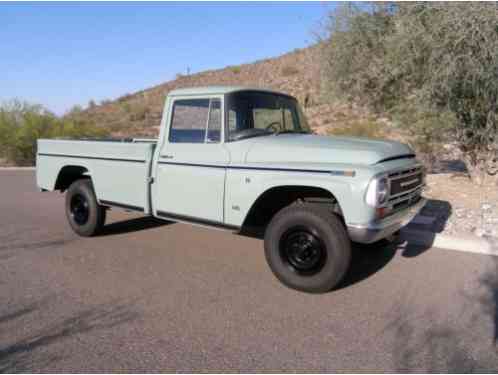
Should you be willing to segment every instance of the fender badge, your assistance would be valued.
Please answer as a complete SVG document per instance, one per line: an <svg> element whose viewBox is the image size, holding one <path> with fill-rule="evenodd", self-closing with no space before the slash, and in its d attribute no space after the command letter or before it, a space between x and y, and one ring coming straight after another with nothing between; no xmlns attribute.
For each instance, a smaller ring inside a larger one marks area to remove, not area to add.
<svg viewBox="0 0 498 375"><path fill-rule="evenodd" d="M330 174L334 176L341 176L354 177L355 175L355 171L330 171Z"/></svg>

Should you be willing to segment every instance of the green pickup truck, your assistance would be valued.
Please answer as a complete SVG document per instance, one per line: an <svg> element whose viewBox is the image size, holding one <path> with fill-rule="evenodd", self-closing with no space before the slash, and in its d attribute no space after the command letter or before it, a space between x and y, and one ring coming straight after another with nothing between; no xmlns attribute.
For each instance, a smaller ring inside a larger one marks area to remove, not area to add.
<svg viewBox="0 0 498 375"><path fill-rule="evenodd" d="M88 140L38 140L37 167L37 184L41 191L66 191L66 216L73 230L81 236L97 235L104 225L107 210L115 207L139 212L163 219L231 230L240 233L264 233L265 254L270 267L278 279L288 286L303 291L316 293L329 291L342 280L351 263L351 242L372 243L390 236L410 221L426 203L421 194L425 183L425 171L410 148L402 143L358 138L320 136L312 134L296 99L285 94L268 90L224 86L171 90L166 99L158 139Z"/></svg>

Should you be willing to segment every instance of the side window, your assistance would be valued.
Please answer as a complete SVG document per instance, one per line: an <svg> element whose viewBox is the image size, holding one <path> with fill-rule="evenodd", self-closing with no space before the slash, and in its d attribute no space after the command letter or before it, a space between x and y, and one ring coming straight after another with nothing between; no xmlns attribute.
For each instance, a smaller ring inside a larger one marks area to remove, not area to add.
<svg viewBox="0 0 498 375"><path fill-rule="evenodd" d="M221 101L218 99L211 99L210 104L208 127L207 133L206 142L220 142L221 138Z"/></svg>
<svg viewBox="0 0 498 375"><path fill-rule="evenodd" d="M206 136L206 128L208 117L210 99L188 99L186 100L178 100L174 102L173 109L171 126L169 134L169 141L177 143L204 143Z"/></svg>

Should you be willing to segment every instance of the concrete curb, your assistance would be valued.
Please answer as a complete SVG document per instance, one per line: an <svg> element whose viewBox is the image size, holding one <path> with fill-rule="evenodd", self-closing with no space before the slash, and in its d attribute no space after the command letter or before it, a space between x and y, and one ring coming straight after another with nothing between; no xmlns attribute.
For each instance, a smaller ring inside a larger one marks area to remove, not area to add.
<svg viewBox="0 0 498 375"><path fill-rule="evenodd" d="M34 170L37 168L35 167L0 167L0 170L15 170Z"/></svg>
<svg viewBox="0 0 498 375"><path fill-rule="evenodd" d="M429 231L424 231L406 228L401 231L401 239L418 245L434 247L451 250L492 255L498 256L498 247L496 244L498 240L493 238L488 238L473 236L457 237L434 233Z"/></svg>

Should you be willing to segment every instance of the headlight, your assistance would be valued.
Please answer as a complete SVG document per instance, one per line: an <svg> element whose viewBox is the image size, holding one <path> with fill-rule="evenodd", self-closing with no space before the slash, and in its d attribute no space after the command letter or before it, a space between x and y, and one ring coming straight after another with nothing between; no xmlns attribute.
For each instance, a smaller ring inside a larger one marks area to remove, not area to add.
<svg viewBox="0 0 498 375"><path fill-rule="evenodd" d="M366 203L372 207L376 207L383 204L387 201L388 195L388 191L389 187L387 177L379 177L374 179L370 182L367 190L366 199Z"/></svg>

